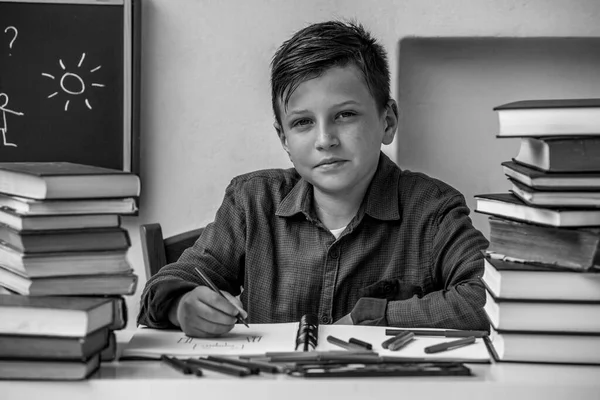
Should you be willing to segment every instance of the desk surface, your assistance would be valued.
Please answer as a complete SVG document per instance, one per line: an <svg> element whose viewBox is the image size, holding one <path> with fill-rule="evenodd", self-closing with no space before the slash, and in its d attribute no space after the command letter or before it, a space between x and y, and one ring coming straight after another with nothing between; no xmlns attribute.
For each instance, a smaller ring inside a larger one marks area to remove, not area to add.
<svg viewBox="0 0 600 400"><path fill-rule="evenodd" d="M408 394L418 400L481 399L564 399L600 399L600 366L576 366L508 363L478 364L468 364L475 375L470 377L413 377L338 379L298 378L282 375L264 374L242 378L236 378L208 371L202 377L186 376L158 361L121 361L109 363L103 363L99 372L88 380L73 382L0 381L0 400L25 399L63 400L78 399L105 399L148 400L153 399L168 400L173 397L194 398L207 395L219 400L234 399L260 399L311 400L321 398L332 399L397 398Z"/></svg>

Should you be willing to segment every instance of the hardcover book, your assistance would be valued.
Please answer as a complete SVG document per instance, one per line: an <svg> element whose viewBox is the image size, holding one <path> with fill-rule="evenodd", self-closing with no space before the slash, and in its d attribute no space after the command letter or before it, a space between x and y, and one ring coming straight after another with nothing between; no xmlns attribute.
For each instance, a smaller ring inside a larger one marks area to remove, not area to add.
<svg viewBox="0 0 600 400"><path fill-rule="evenodd" d="M509 178L509 180L512 184L511 192L521 200L529 205L545 207L557 207L570 208L574 207L581 208L600 208L600 191L555 191L557 190L548 191L536 190Z"/></svg>
<svg viewBox="0 0 600 400"><path fill-rule="evenodd" d="M108 329L102 328L82 337L69 337L38 335L0 335L0 359L5 359L10 358L14 359L45 360L79 360L84 361L101 352L109 346L109 339L112 332Z"/></svg>
<svg viewBox="0 0 600 400"><path fill-rule="evenodd" d="M493 193L476 195L476 212L520 221L552 226L559 227L583 227L600 226L600 208L590 209L558 208L541 207L528 205L522 201L517 197L510 193Z"/></svg>
<svg viewBox="0 0 600 400"><path fill-rule="evenodd" d="M563 136L577 136L600 135L600 99L594 98L584 99L548 99L516 101L498 106L493 109L498 113L499 123L499 131L496 137L526 137Z"/></svg>
<svg viewBox="0 0 600 400"><path fill-rule="evenodd" d="M83 337L99 329L104 328L111 324L114 320L112 300L103 298L85 297L0 295L0 334L5 335Z"/></svg>
<svg viewBox="0 0 600 400"><path fill-rule="evenodd" d="M0 207L4 208L8 208L21 215L71 215L94 214L108 214L129 215L138 212L136 198L91 199L51 200L40 200L28 199L23 197L0 194Z"/></svg>
<svg viewBox="0 0 600 400"><path fill-rule="evenodd" d="M512 161L508 161L501 163L504 173L510 178L527 186L534 189L541 190L572 191L600 191L600 173L546 173L517 163Z"/></svg>
<svg viewBox="0 0 600 400"><path fill-rule="evenodd" d="M111 198L138 197L140 193L140 181L138 176L124 171L93 166L66 162L5 162L0 164L0 192L7 194L36 199Z"/></svg>
<svg viewBox="0 0 600 400"><path fill-rule="evenodd" d="M0 225L0 242L22 253L75 252L113 250L122 250L130 247L130 241L128 232L124 229L118 228L74 229L67 230L25 231L17 231L5 225Z"/></svg>
<svg viewBox="0 0 600 400"><path fill-rule="evenodd" d="M522 138L520 148L514 161L547 172L567 173L570 172L600 172L600 137L559 137L537 138Z"/></svg>
<svg viewBox="0 0 600 400"><path fill-rule="evenodd" d="M552 266L584 271L589 270L593 267L600 264L600 228L558 228L514 221L500 218L489 217L490 231L490 243L488 251L519 259L528 262L545 264Z"/></svg>
<svg viewBox="0 0 600 400"><path fill-rule="evenodd" d="M498 330L515 331L575 333L600 334L600 302L596 301L533 300L517 300L494 297L489 290L486 290L486 302L484 306L484 310L493 327Z"/></svg>
<svg viewBox="0 0 600 400"><path fill-rule="evenodd" d="M501 255L488 253L484 260L484 272L481 278L487 288L495 297L508 299L523 300L555 300L578 301L600 301L600 270L593 270L593 272L574 272L568 269L563 269L552 266L525 263L496 258Z"/></svg>
<svg viewBox="0 0 600 400"><path fill-rule="evenodd" d="M57 360L35 360L13 359L0 359L0 379L27 380L82 380L87 378L97 371L100 365L100 354L93 356L85 361Z"/></svg>
<svg viewBox="0 0 600 400"><path fill-rule="evenodd" d="M115 228L120 226L120 217L116 214L94 214L72 215L39 215L21 214L7 207L0 207L0 223L9 227L17 231L44 231L70 229L109 228Z"/></svg>
<svg viewBox="0 0 600 400"><path fill-rule="evenodd" d="M23 253L0 242L0 269L6 269L23 276L33 278L69 275L91 275L129 272L132 268L127 259L127 249L104 251L62 252Z"/></svg>
<svg viewBox="0 0 600 400"><path fill-rule="evenodd" d="M489 337L488 342L492 355L496 361L538 363L590 364L600 364L600 335L525 332L519 331L499 331L492 328Z"/></svg>
<svg viewBox="0 0 600 400"><path fill-rule="evenodd" d="M33 296L85 296L96 295L100 296L113 295L132 295L136 290L138 279L137 275L131 272L115 274L77 275L53 276L30 278L12 272L0 266L0 285L12 291L22 295Z"/></svg>

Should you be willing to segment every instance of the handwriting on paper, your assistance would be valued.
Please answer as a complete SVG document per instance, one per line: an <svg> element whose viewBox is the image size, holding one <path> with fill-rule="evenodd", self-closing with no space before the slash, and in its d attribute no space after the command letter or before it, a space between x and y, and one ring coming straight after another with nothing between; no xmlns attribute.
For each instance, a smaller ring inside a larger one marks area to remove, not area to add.
<svg viewBox="0 0 600 400"><path fill-rule="evenodd" d="M185 345L190 345L191 350L208 350L212 349L235 350L243 350L248 343L257 343L262 340L262 336L258 335L249 335L244 337L236 337L234 341L226 341L221 340L217 341L208 341L205 339L199 339L187 336L181 336L177 341L178 344Z"/></svg>

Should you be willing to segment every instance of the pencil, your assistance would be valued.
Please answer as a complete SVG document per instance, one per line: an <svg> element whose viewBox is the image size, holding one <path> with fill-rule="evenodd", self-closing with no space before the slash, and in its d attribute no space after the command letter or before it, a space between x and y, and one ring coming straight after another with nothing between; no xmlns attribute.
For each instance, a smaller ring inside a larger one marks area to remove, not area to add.
<svg viewBox="0 0 600 400"><path fill-rule="evenodd" d="M161 355L161 360L168 365L180 372L186 375L189 375L193 373L197 375L197 376L201 376L202 374L201 370L196 369L188 365L184 362L174 357L170 357L165 354Z"/></svg>
<svg viewBox="0 0 600 400"><path fill-rule="evenodd" d="M406 332L411 332L418 336L432 336L455 337L471 337L482 338L488 335L488 331L468 330L442 330L404 329L386 329L385 332L386 336L394 336L401 333Z"/></svg>
<svg viewBox="0 0 600 400"><path fill-rule="evenodd" d="M249 375L253 372L247 367L240 366L217 361L205 359L206 358L189 358L185 361L189 364L196 365L202 368L226 374L240 377Z"/></svg>
<svg viewBox="0 0 600 400"><path fill-rule="evenodd" d="M208 276L195 267L195 270L203 282L203 283L225 299L237 309L239 313L236 317L238 322L243 323L246 327L250 327L249 326L246 320L242 316L242 311L236 304L232 302L225 296L221 292L215 284L210 280Z"/></svg>

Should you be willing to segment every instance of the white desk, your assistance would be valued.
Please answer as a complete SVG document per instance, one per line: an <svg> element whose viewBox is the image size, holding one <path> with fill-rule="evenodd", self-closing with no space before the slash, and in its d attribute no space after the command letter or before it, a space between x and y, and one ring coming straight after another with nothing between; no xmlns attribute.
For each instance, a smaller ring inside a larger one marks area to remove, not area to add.
<svg viewBox="0 0 600 400"><path fill-rule="evenodd" d="M600 399L600 367L519 364L499 363L487 365L481 364L469 364L475 376L469 377L412 377L339 379L308 379L266 374L242 378L237 378L207 371L204 377L186 376L159 362L145 361L126 361L104 364L98 373L87 381L59 382L0 381L0 400L54 399L59 400L105 399L148 400L153 399L168 400L177 398L190 399L260 399L311 400L320 398L329 399L412 399L416 400L483 399L566 399L571 400Z"/></svg>
<svg viewBox="0 0 600 400"><path fill-rule="evenodd" d="M274 375L263 373L257 376L238 378L207 371L203 377L186 376L158 361L122 361L102 364L100 371L88 380L71 382L0 381L0 400L27 400L31 399L56 400L118 399L131 400L165 400L192 399L196 400L259 399L295 400L334 399L422 400L433 399L437 400L500 399L516 400L527 399L565 399L569 400L600 399L600 366L575 366L505 363L483 364L467 364L476 376L466 377L403 377L339 379L305 378L296 378L285 375ZM128 340L127 332L122 332L118 337L119 343Z"/></svg>

